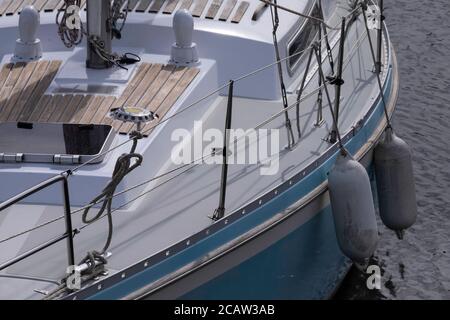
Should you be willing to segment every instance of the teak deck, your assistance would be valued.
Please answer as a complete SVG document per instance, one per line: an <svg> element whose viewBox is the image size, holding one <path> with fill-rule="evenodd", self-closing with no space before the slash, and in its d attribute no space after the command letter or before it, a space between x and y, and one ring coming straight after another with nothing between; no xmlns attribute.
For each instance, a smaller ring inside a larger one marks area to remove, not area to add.
<svg viewBox="0 0 450 320"><path fill-rule="evenodd" d="M228 21L232 23L239 23L249 8L249 2L237 0L130 0L128 6L121 9L131 12L144 13L161 13L171 15L178 9L186 9L191 10L193 16L198 18L203 17L206 19L212 19L218 21ZM39 12L52 12L56 10L60 10L64 4L64 0L0 0L0 16L10 16L15 14L19 14L23 7L29 5L33 5ZM86 0L81 0L81 8L85 8Z"/></svg>
<svg viewBox="0 0 450 320"><path fill-rule="evenodd" d="M109 116L110 109L124 106L135 106L147 109L157 113L160 122L199 73L199 69L158 64L142 63L120 97L73 94L59 94L49 95L45 93L61 66L61 61L39 61L27 63L10 63L3 66L0 71L0 122L51 122L85 124L105 124L112 125L118 132L129 133L134 126L111 120ZM144 129L149 131L157 122L153 121Z"/></svg>

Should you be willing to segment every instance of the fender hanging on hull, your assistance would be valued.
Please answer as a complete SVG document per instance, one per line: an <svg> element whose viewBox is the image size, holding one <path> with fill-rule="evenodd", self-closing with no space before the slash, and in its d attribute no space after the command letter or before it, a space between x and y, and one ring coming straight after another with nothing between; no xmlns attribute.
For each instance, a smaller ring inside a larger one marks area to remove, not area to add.
<svg viewBox="0 0 450 320"><path fill-rule="evenodd" d="M377 246L378 240L378 232L372 193L369 178L366 169L347 152L338 155L336 163L328 176L331 205L333 213L337 239L342 252L353 261L358 264L364 264L373 254Z"/></svg>
<svg viewBox="0 0 450 320"><path fill-rule="evenodd" d="M410 147L401 139L396 136L391 128L388 128L385 133L385 137L374 150L374 159L379 208L382 221L387 227L401 234L404 230L410 227L415 223L417 215L417 209L414 178Z"/></svg>

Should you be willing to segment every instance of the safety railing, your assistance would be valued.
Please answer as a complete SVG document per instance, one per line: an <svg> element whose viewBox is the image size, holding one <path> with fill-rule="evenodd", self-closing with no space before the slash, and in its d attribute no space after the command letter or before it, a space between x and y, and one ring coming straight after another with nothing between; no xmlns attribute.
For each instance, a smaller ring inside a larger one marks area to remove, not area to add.
<svg viewBox="0 0 450 320"><path fill-rule="evenodd" d="M0 271L1 271L35 254L66 239L67 241L67 247L68 265L71 266L75 265L74 247L73 240L74 232L72 224L70 201L68 183L68 173L63 173L63 174L53 177L31 188L24 192L19 194L0 204L0 212L41 191L49 187L61 182L62 184L63 202L66 231L65 233L34 248L0 265Z"/></svg>
<svg viewBox="0 0 450 320"><path fill-rule="evenodd" d="M260 124L256 128L268 123L283 115L304 100L319 92L323 89L327 92L327 84L336 85L336 96L334 108L328 96L328 103L333 119L333 128L330 140L336 139L339 135L337 126L339 111L340 92L339 88L342 83L342 70L349 61L343 62L343 47L345 39L345 20L357 11L358 7L340 21L341 28L337 26L332 29L341 31L341 38L339 49L338 71L333 80L326 79L321 68L321 49L319 53L313 44L302 51L276 61L259 69L235 79L211 92L205 96L174 114L164 119L147 130L150 131L211 97L228 88L228 100L225 121L225 128L224 143L222 153L223 158L220 185L219 205L211 217L214 221L225 217L225 202L227 191L229 129L231 129L231 123L233 104L233 90L236 83L250 77L271 67L276 67L293 56L303 54L310 50L311 57L315 53L319 66L319 76L322 84L318 88L303 96L303 87L309 67L305 70L305 74L299 92L299 96L295 103L275 114ZM65 218L66 232L0 265L1 271L39 252L64 240L67 240L67 257L69 266L75 266L74 246L73 239L75 234L83 230L87 225L80 227L77 231L72 228L72 215L99 204L100 202L91 203L75 211L71 211L68 183L68 178L77 171L93 162L96 157L77 167L49 179L0 204L0 212L14 205L40 191L61 182L62 182L64 215L53 220L5 239L0 240L0 244L19 236ZM196 165L198 161L204 160L204 157L150 179L132 187L114 194L108 200L141 187L164 177L169 176L176 172L180 173L157 186L163 184L176 178ZM96 156L101 157L133 141L131 138ZM113 210L111 213L121 209L154 190L153 188L148 191L142 193L137 197ZM375 56L371 45L372 54L376 65L380 66L381 55ZM378 43L381 47L381 33L379 33ZM318 111L318 119L321 119L321 107ZM358 40L354 47L358 48L361 44ZM98 220L107 216L103 215ZM321 42L327 38L321 38ZM381 71L377 69L377 75ZM333 131L336 135L333 139Z"/></svg>

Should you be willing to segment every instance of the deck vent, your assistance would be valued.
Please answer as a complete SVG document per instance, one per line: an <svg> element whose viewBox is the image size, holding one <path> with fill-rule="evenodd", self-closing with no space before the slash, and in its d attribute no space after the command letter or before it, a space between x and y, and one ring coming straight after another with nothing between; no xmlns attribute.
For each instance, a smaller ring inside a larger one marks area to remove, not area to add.
<svg viewBox="0 0 450 320"><path fill-rule="evenodd" d="M16 41L16 45L13 60L16 61L30 61L39 60L42 56L42 52L41 41L36 37L38 28L40 24L40 17L39 13L34 6L26 6L21 12L19 20L19 28L20 38Z"/></svg>
<svg viewBox="0 0 450 320"><path fill-rule="evenodd" d="M186 9L181 9L176 12L173 19L173 27L175 35L176 41L173 45L171 53L171 58L170 62L174 64L186 66L190 66L196 64L199 60L198 56L197 45L192 42L194 26L194 21L192 16L190 12Z"/></svg>

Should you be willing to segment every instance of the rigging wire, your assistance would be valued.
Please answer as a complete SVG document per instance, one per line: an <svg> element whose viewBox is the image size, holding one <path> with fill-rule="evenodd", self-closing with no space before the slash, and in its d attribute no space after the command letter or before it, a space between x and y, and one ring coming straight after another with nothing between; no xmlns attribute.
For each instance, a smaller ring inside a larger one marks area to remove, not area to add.
<svg viewBox="0 0 450 320"><path fill-rule="evenodd" d="M187 167L190 166L197 166L199 161L203 161L213 156L212 153L211 155L207 155L195 160L191 163L185 164L161 174L150 179L133 186L122 191L118 192L113 195L95 202L90 203L85 206L75 210L71 212L71 216L77 214L95 206L101 203L105 200L109 200L134 190L149 184ZM26 234L33 231L37 230L64 219L66 216L61 216L43 223L39 225L1 240L0 239L0 244L4 243ZM189 167L191 168L186 169L183 173L189 171L194 167ZM75 234L78 234L79 229L75 229ZM160 186L158 185L155 189ZM166 181L162 183L163 185Z"/></svg>
<svg viewBox="0 0 450 320"><path fill-rule="evenodd" d="M376 73L377 80L383 105L384 113L387 123L387 129L392 128L392 126L390 118L388 112L384 94L383 91L380 77L380 73L376 69L375 71L375 75ZM374 63L376 67L377 65L377 60L375 56L374 49L368 26L368 22L366 14L367 5L363 3L361 3L361 7L363 12L364 22L367 34L368 34L368 40L372 57Z"/></svg>
<svg viewBox="0 0 450 320"><path fill-rule="evenodd" d="M80 228L78 232L86 228L93 223L105 217L108 217L110 228L110 232L108 236L107 242L104 247L102 252L97 252L95 251L88 253L87 257L83 259L81 263L91 262L89 269L92 267L92 271L94 271L96 259L101 261L102 263L106 263L106 259L101 256L105 253L111 242L112 236L112 214L134 202L163 185L175 179L193 168L193 167L190 167L151 189L141 194L120 206L114 209L111 209L112 199L118 195L115 190L124 176L142 163L142 156L138 159L134 165L130 165L131 158L135 156L134 151L136 147L136 143L132 148L132 154L127 155L127 159L119 157L113 176L113 179L110 184L106 187L101 195L93 200L84 210L82 219L85 225ZM288 105L287 96L282 74L281 61L289 58L280 59L279 49L277 43L276 32L278 25L277 1L275 0L275 15L273 12L271 7L273 25L274 45L276 49L277 61L271 65L278 65L283 98L283 109L278 115L284 113L287 118L286 121L286 125L292 134L292 128L288 125L290 124L288 112L293 106L298 106L301 100L307 98L313 94L313 92L302 98L302 94L301 91L296 102L290 106ZM321 62L321 54L318 53L317 42L315 42L312 47L309 60L310 59L314 49L314 51L319 64L319 71L320 75L319 79L323 79L323 84L319 83L319 88L313 91L320 93L323 87L326 91L331 113L333 118L333 121L336 122L327 88L327 83L331 80L324 78ZM200 100L181 110L165 120L165 122L183 112L207 98L227 87L229 85L227 84L216 90ZM76 41L81 41L75 33L72 34L66 30L62 30L60 34L66 39L67 43L76 43ZM88 218L87 215L88 211L95 205L103 201L103 205L97 214L92 218ZM378 73L377 76L378 84L380 88L386 115L389 126L390 124L381 84L380 76ZM373 47L368 29L366 16L363 8L366 29L369 39L372 55L375 62ZM96 47L97 53L105 59L112 58L112 56L108 56L109 53L102 51L101 46ZM328 55L331 51L328 41L328 35L326 32L326 28L324 28L325 38L319 37L320 43L324 40L326 40ZM131 188L120 192L122 194L130 191L151 182L147 181ZM133 140L131 139L109 150L104 154L111 152L120 147ZM83 167L86 163L81 166L68 171L67 172L71 174ZM248 76L255 74L255 71L238 79L239 80L245 79ZM342 149L343 147L339 131L338 133L339 144ZM310 49L309 47L304 50L291 56L299 55ZM331 55L330 60L330 66L333 71L334 65ZM266 124L272 121L279 116L271 116L272 120L265 121ZM162 123L163 121L153 127L148 129L149 132ZM114 63L121 67L118 63L118 58L116 55ZM88 275L91 280L96 274L92 273ZM76 3L80 1L74 1L66 0L65 4L72 2ZM180 170L185 166L179 167L172 172ZM58 293L58 290L48 296L53 298L53 294ZM2 239L0 243L7 241L8 239ZM330 27L325 24L322 19L323 26ZM270 66L267 66L260 69L264 70ZM353 54L353 53L349 55L348 61ZM11 239L18 236L17 234L9 239ZM290 141L289 131L288 129L288 138ZM106 209L107 209L107 213L102 215ZM346 33L343 39L340 40L343 41L346 37ZM118 173L124 171L123 175ZM52 221L54 222L60 219L59 218ZM355 17L353 15L352 20L354 21ZM191 166L193 163L186 165L187 166ZM121 30L122 26L116 30ZM305 78L308 71L306 69ZM49 222L44 225L52 223L53 222ZM195 168L198 164L194 164ZM80 208L77 212L81 212ZM310 63L308 62L308 68ZM123 166L122 164L128 164ZM153 181L156 179L150 179ZM33 228L34 230L38 228Z"/></svg>
<svg viewBox="0 0 450 320"><path fill-rule="evenodd" d="M193 161L193 162L183 165L131 187L115 194L110 198L114 198L149 184L153 182L187 167L192 166L188 168L181 173L163 182L159 185L139 196L133 201L132 200L111 211L113 213L127 206L131 203L135 201L158 188L162 185L170 181L197 166L199 161L203 161L213 156L214 155L207 155ZM37 226L11 236L0 240L0 244L4 243L31 232L40 229L58 221L64 219L64 215L59 217L45 222ZM355 43L351 49L344 63L344 70L347 69L350 59L350 58L361 45L368 33L364 32ZM297 103L304 101L315 95L320 89L324 88L324 83L321 88L317 88L296 100L287 108L290 110L297 105ZM255 130L262 128L273 121L280 116L284 114L284 110L281 110L262 122L255 126ZM71 215L74 215L96 205L101 203L100 200L99 202L87 205L76 210L72 211ZM81 228L76 230L76 231L84 229L86 225Z"/></svg>
<svg viewBox="0 0 450 320"><path fill-rule="evenodd" d="M305 14L299 12L289 8L279 5L275 2L273 2L266 0L259 0L262 2L271 7L285 11L295 15L297 15L306 19L314 20L322 24L327 28L333 30L339 30L338 26L335 27L328 25L323 19ZM349 15L350 15L359 8L356 8L351 11Z"/></svg>
<svg viewBox="0 0 450 320"><path fill-rule="evenodd" d="M270 6L271 17L273 30L272 31L273 41L275 52L277 62L281 59L277 36L277 31L279 27L279 20L278 9L275 5L274 9ZM286 109L288 105L286 88L285 86L282 67L281 63L278 63L277 66L279 78L281 89L281 94L282 98L283 108ZM294 143L295 145L295 140L293 132L291 123L288 112L285 112L285 126L287 130L288 144L289 149ZM277 0L274 0L274 3L277 4Z"/></svg>
<svg viewBox="0 0 450 320"><path fill-rule="evenodd" d="M227 82L186 107L170 116L165 118L142 132L145 135L152 131L156 128L174 118L183 113L214 95L218 93L229 86L229 82ZM289 56L282 58L264 66L253 71L243 75L233 80L236 83L244 80L264 71L273 67L294 57L304 54L308 50L313 48L313 43L303 50ZM79 170L110 153L133 141L133 139L129 139L110 149L102 153L80 165L70 170L69 169L69 173L74 173ZM355 12L360 8L358 7L350 12L345 18L347 19Z"/></svg>
<svg viewBox="0 0 450 320"><path fill-rule="evenodd" d="M194 167L191 167L181 172L175 176L167 180L155 187L147 191L142 193L136 197L121 205L114 209L112 213L118 211L157 189L163 185L173 180L198 165L199 164L194 162L201 161L213 155L208 155L197 160L192 163L182 166L178 169L194 164ZM288 109L291 109L298 104L297 103L307 99L315 95L322 88L326 89L326 83L330 83L330 80L325 79L323 83L321 88L317 88L303 97L301 100L293 101L295 102L288 106ZM346 69L350 61L350 57L354 54L355 50L359 48L362 44L362 40L364 40L367 33L363 33L357 42L358 45L354 45L351 49L349 54L344 64L343 70L347 70ZM274 120L284 113L284 109L276 114L262 122L255 127L255 131L261 128ZM145 185L149 183L155 179L151 179L147 182L144 182L131 188L135 189L139 186ZM334 118L331 100L328 95L328 100L332 116ZM84 225L78 230L81 231L90 225ZM107 217L104 214L100 219ZM126 190L121 192L122 194L128 191ZM340 142L340 133L338 136ZM341 146L343 146L342 143L341 141ZM241 138L236 141L239 141L242 137Z"/></svg>
<svg viewBox="0 0 450 320"><path fill-rule="evenodd" d="M148 184L154 181L171 174L177 171L192 165L197 166L196 162L211 156L209 155L196 160L191 163L184 165L139 184L111 196L113 198ZM185 108L146 130L144 133L149 132L158 126L184 112L190 108L207 99L230 85L227 83L216 89ZM294 56L299 55L313 48L313 44L302 51L265 66L250 73L244 75L236 79L235 82L243 80L282 62ZM45 222L40 225L35 227L0 240L0 244L49 225L65 218L62 216L46 222ZM355 43L350 51L346 60L344 70L345 70L355 50L360 47L368 32L364 32ZM321 88L317 88L303 97L300 98L286 109L289 110L296 106L300 102L307 99L322 89L325 84L323 84ZM284 113L286 110L281 110L256 126L255 129L261 128L274 120ZM159 185L152 189L121 206L111 211L114 212L126 206L152 191L161 186ZM125 145L134 139L130 139L112 148L97 157L101 157ZM71 170L68 170L62 173L68 172L71 175L96 159L95 158ZM75 214L100 203L101 201L97 203L93 203L72 212L71 214ZM164 184L181 175L179 174L160 184ZM358 7L344 18L347 18L360 8ZM181 173L183 173L192 169L190 167ZM88 226L89 225L84 225L80 230Z"/></svg>

